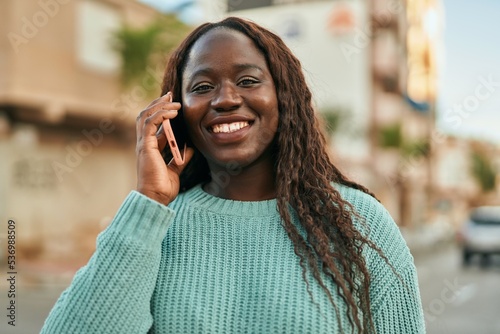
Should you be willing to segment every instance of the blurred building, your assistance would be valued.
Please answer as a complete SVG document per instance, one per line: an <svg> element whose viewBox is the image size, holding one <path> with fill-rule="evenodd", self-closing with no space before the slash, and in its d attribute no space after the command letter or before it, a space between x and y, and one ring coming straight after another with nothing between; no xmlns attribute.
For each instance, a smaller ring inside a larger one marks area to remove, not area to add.
<svg viewBox="0 0 500 334"><path fill-rule="evenodd" d="M131 188L135 187L135 118L146 102L141 85L124 94L120 81L120 59L112 49L111 34L124 22L136 27L146 24L158 15L152 8L132 0L105 0L93 1L44 0L40 1L0 1L0 34L7 37L0 40L0 150L2 158L0 162L0 218L3 226L9 218L17 222L18 257L25 259L68 260L84 263L94 249L95 236L107 223ZM159 82L154 82L149 84L159 86Z"/></svg>
<svg viewBox="0 0 500 334"><path fill-rule="evenodd" d="M500 205L500 146L488 142L456 137L445 136L441 142L436 146L434 154L435 160L435 183L436 210L438 215L448 217L451 224L456 228L460 228L468 216L469 210L473 207L487 205Z"/></svg>
<svg viewBox="0 0 500 334"><path fill-rule="evenodd" d="M438 198L436 207L438 214L446 216L454 227L460 227L463 222L474 199L480 196L481 190L471 174L472 163L471 158L471 144L469 140L460 138L448 137L444 137L442 142L436 145L434 153L435 163L436 168L435 173L435 178L436 182L435 186L436 196Z"/></svg>
<svg viewBox="0 0 500 334"><path fill-rule="evenodd" d="M370 16L372 39L371 43L372 71L372 150L376 171L379 176L375 179L374 190L389 209L400 225L414 228L433 220L434 192L434 171L432 151L434 145L432 136L435 126L435 104L437 75L436 62L439 39L439 29L442 18L439 14L439 0L418 1L414 0L401 1L379 0L371 0Z"/></svg>

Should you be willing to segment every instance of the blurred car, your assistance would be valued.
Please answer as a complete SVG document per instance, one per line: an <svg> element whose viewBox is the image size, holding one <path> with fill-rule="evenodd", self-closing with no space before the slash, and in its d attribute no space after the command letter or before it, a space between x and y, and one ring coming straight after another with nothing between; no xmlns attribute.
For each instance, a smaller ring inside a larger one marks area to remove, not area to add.
<svg viewBox="0 0 500 334"><path fill-rule="evenodd" d="M473 255L477 254L481 256L484 264L488 262L490 255L495 254L500 254L500 206L486 206L482 207L479 207L471 211L468 221L465 224L458 237L460 243L462 247L463 264L467 266L470 262Z"/></svg>

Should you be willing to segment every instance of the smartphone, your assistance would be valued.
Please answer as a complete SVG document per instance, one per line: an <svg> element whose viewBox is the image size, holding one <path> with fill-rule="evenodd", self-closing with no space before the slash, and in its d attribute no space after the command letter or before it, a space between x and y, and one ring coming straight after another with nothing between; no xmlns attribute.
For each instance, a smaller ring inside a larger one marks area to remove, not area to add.
<svg viewBox="0 0 500 334"><path fill-rule="evenodd" d="M167 119L162 122L164 132L166 136L169 148L174 160L177 165L182 165L185 161L185 155L187 144L185 137L185 127L182 121L182 116L179 111L179 113L173 120ZM172 102L172 98L171 96L169 102Z"/></svg>

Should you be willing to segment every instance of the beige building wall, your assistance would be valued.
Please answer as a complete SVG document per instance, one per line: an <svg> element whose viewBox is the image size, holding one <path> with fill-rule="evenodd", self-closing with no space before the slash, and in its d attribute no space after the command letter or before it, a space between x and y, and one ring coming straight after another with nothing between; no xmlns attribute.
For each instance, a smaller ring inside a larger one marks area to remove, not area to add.
<svg viewBox="0 0 500 334"><path fill-rule="evenodd" d="M0 65L8 68L8 76L4 77L0 92L0 105L14 105L25 108L21 117L56 123L67 115L88 118L115 117L124 108L115 102L122 92L119 85L118 58L115 70L107 71L93 67L81 60L81 53L92 48L98 48L109 35L109 31L99 30L98 27L107 27L102 22L89 20L118 20L117 24L128 22L137 25L152 19L158 14L152 9L131 0L103 0L99 1L85 0L47 0L43 1L3 1L0 5L3 23L0 33L8 37L7 42L3 38L2 53L6 61ZM133 114L125 119L129 123L134 120ZM94 31L88 28L93 26L98 26ZM51 4L43 8L41 3ZM89 6L95 10L89 11Z"/></svg>
<svg viewBox="0 0 500 334"><path fill-rule="evenodd" d="M135 186L135 172L133 144L130 140L124 141L115 136L107 137L99 146L90 146L88 142L72 132L58 131L27 125L17 125L12 128L13 135L10 139L0 142L0 152L7 160L2 162L2 202L6 204L6 212L2 211L2 222L9 218L16 220L17 226L18 257L29 260L44 259L63 261L77 261L86 259L93 250L96 235L109 221L126 195ZM80 154L84 148L88 154Z"/></svg>
<svg viewBox="0 0 500 334"><path fill-rule="evenodd" d="M158 14L152 9L133 0L44 0L40 1L0 1L0 35L9 37L0 40L0 152L0 217L1 221L0 242L4 243L7 219L15 219L17 226L18 255L21 263L37 260L52 261L59 263L67 262L77 267L85 262L94 250L96 234L106 226L129 191L135 187L135 119L140 110L149 103L140 84L124 93L120 83L119 58L110 50L109 34L124 22L137 26L151 22ZM159 81L148 84L160 85Z"/></svg>

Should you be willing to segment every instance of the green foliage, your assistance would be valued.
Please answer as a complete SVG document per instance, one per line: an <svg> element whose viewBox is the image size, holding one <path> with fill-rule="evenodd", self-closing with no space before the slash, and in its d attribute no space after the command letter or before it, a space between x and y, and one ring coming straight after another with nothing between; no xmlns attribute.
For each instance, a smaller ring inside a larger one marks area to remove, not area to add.
<svg viewBox="0 0 500 334"><path fill-rule="evenodd" d="M394 124L384 127L379 130L379 145L384 148L395 148L399 149L402 155L408 157L427 157L430 152L430 146L428 140L424 139L409 141L405 139L402 133L402 128L400 123L394 123Z"/></svg>
<svg viewBox="0 0 500 334"><path fill-rule="evenodd" d="M496 187L496 172L491 161L486 155L480 152L476 151L471 154L472 165L472 169L471 171L473 176L476 180L484 192L493 191Z"/></svg>
<svg viewBox="0 0 500 334"><path fill-rule="evenodd" d="M158 64L165 61L167 55L186 35L189 32L190 28L179 21L172 15L160 16L160 17L148 25L141 28L134 28L127 25L122 26L114 35L114 48L121 57L122 65L121 71L122 77L122 82L126 88L138 83L145 82L153 75ZM143 87L146 89L151 87Z"/></svg>
<svg viewBox="0 0 500 334"><path fill-rule="evenodd" d="M406 142L405 140L402 146L402 154L406 156L417 157L427 157L430 152L430 146L428 141L426 140L417 140L419 141Z"/></svg>
<svg viewBox="0 0 500 334"><path fill-rule="evenodd" d="M379 140L379 145L384 148L401 148L403 144L403 140L402 136L401 125L400 123L396 123L391 125L384 127L380 129L378 138Z"/></svg>
<svg viewBox="0 0 500 334"><path fill-rule="evenodd" d="M320 115L323 120L323 123L326 133L330 136L334 134L339 131L340 131L341 127L343 128L349 115L348 111L342 108L335 107L326 108L321 110Z"/></svg>

